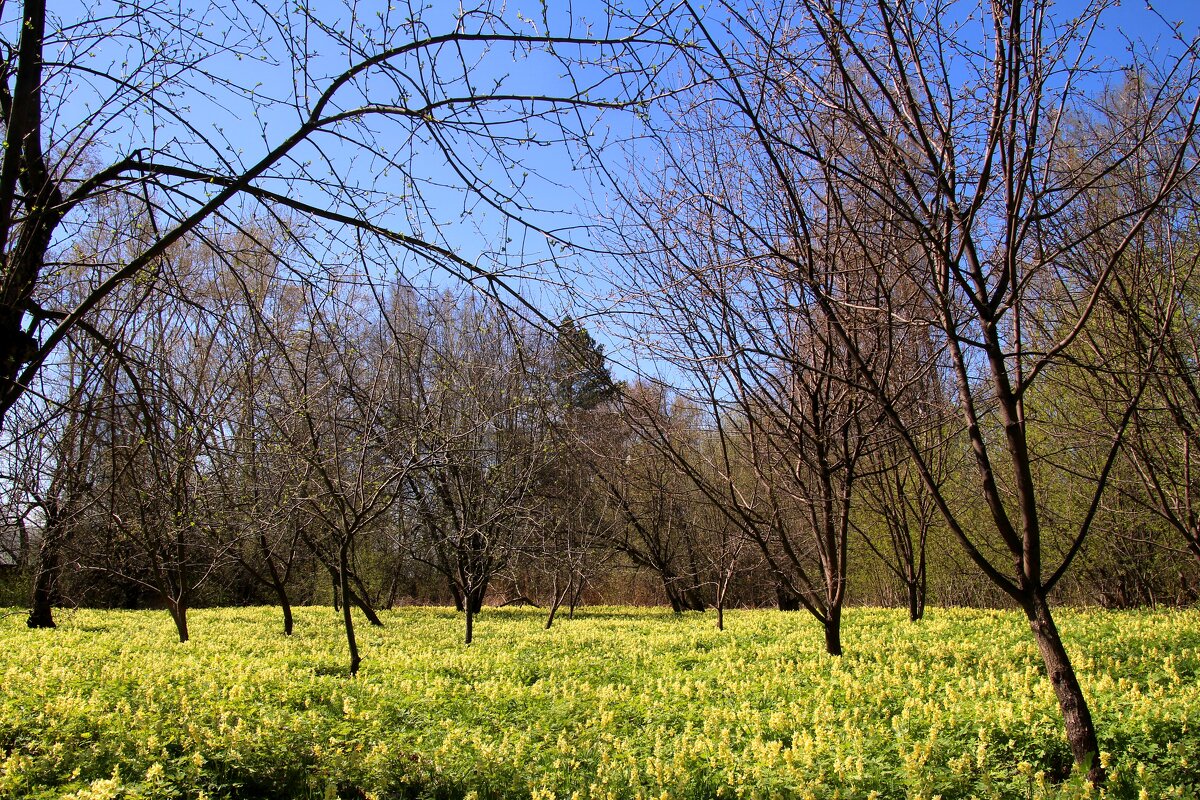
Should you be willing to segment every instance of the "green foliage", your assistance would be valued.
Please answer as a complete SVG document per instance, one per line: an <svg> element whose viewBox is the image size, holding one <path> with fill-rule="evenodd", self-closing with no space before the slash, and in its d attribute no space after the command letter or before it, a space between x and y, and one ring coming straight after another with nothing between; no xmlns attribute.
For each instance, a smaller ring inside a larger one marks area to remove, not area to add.
<svg viewBox="0 0 1200 800"><path fill-rule="evenodd" d="M1010 613L933 609L919 626L905 623L897 610L850 609L847 613L844 658L823 656L820 628L794 615L758 611L728 612L724 634L706 616L612 609L589 610L546 631L538 612L510 608L485 612L475 647L460 646L457 616L443 609L406 609L383 615L388 627L363 634L366 660L357 679L345 678L338 618L328 609L302 608L293 638L279 636L273 609L196 610L191 643L173 644L169 618L162 613L79 611L62 615L55 631L28 631L18 613L0 619L0 671L5 687L0 712L0 797L61 798L259 797L896 798L966 798L1196 797L1192 778L1200 761L1200 612L1061 612L1061 625L1094 708L1112 783L1102 791L1063 777L1071 762L1054 697L1022 618Z"/></svg>
<svg viewBox="0 0 1200 800"><path fill-rule="evenodd" d="M557 326L554 356L553 377L556 387L556 399L565 409L590 410L615 396L617 389L606 362L603 345L596 342L588 330L568 316Z"/></svg>

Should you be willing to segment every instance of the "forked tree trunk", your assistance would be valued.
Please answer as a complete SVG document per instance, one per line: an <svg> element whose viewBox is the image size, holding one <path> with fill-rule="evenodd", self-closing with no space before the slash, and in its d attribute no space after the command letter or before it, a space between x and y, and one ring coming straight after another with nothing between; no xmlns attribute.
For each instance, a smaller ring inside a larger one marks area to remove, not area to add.
<svg viewBox="0 0 1200 800"><path fill-rule="evenodd" d="M556 574L553 580L552 591L552 598L546 622L544 628L548 630L552 627L557 611L562 604L570 594L573 588L573 580L569 579L566 585L560 593L558 586L559 579Z"/></svg>
<svg viewBox="0 0 1200 800"><path fill-rule="evenodd" d="M1063 715L1067 737L1077 768L1087 768L1087 778L1098 786L1103 782L1106 776L1098 758L1099 749L1095 728L1087 703L1052 616L1049 605L1044 597L1034 594L1021 602L1025 611Z"/></svg>
<svg viewBox="0 0 1200 800"><path fill-rule="evenodd" d="M488 582L485 580L481 585L470 590L466 595L466 602L467 610L475 614L481 613L484 600L486 595Z"/></svg>

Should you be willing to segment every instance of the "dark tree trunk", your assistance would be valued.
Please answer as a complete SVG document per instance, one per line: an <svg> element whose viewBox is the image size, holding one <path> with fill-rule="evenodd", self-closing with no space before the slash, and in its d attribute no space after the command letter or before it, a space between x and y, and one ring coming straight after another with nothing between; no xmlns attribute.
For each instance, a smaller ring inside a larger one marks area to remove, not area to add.
<svg viewBox="0 0 1200 800"><path fill-rule="evenodd" d="M362 596L351 588L348 579L343 583L343 594L349 601L346 605L357 605L372 626L379 627L384 627L383 623L370 603Z"/></svg>
<svg viewBox="0 0 1200 800"><path fill-rule="evenodd" d="M840 636L841 626L841 607L834 607L827 612L824 622L824 628L826 648L828 654L835 656L840 656L843 654Z"/></svg>
<svg viewBox="0 0 1200 800"><path fill-rule="evenodd" d="M400 576L399 569L393 569L386 600L384 607L388 609L394 609L398 601L400 589Z"/></svg>
<svg viewBox="0 0 1200 800"><path fill-rule="evenodd" d="M356 640L352 612L352 602L342 602L342 613L350 660L349 669L351 677L356 676L360 666L361 660ZM339 552L339 562L340 586L343 597L349 599L352 595L349 584L348 543L344 543Z"/></svg>
<svg viewBox="0 0 1200 800"><path fill-rule="evenodd" d="M775 588L778 608L781 611L799 611L802 607L800 596L781 585L777 584Z"/></svg>
<svg viewBox="0 0 1200 800"><path fill-rule="evenodd" d="M277 598L281 609L283 621L283 631L286 636L291 636L293 632L293 619L292 608L285 587L281 584L276 583L274 588L277 594Z"/></svg>
<svg viewBox="0 0 1200 800"><path fill-rule="evenodd" d="M719 631L724 631L723 617L724 605L722 600L718 599L716 606L717 614L717 626Z"/></svg>
<svg viewBox="0 0 1200 800"><path fill-rule="evenodd" d="M264 535L261 539L262 546L267 556L266 560L272 587L275 593L282 612L284 633L287 637L293 634L293 618L291 605L284 582L275 566L274 562L270 555Z"/></svg>
<svg viewBox="0 0 1200 800"><path fill-rule="evenodd" d="M473 614L477 614L481 612L485 595L487 590L487 583L485 582L480 586L476 587L469 591L466 595L467 610Z"/></svg>
<svg viewBox="0 0 1200 800"><path fill-rule="evenodd" d="M552 597L546 622L544 628L548 631L552 626L557 610L570 593L572 589L572 581L568 580L567 584L561 592L559 591L558 580L558 576L554 577L552 587Z"/></svg>
<svg viewBox="0 0 1200 800"><path fill-rule="evenodd" d="M185 643L189 641L189 635L187 615L188 609L186 602L180 601L168 600L167 603L169 611L176 627L180 643Z"/></svg>
<svg viewBox="0 0 1200 800"><path fill-rule="evenodd" d="M585 586L585 582L582 577L575 581L575 587L571 594L569 599L568 618L573 620L576 608L580 605Z"/></svg>
<svg viewBox="0 0 1200 800"><path fill-rule="evenodd" d="M919 621L923 617L924 607L924 594L919 584L915 581L909 581L907 585L908 603L909 619L913 622Z"/></svg>
<svg viewBox="0 0 1200 800"><path fill-rule="evenodd" d="M464 644L469 645L473 642L473 627L475 612L473 609L473 604L468 604L466 610L466 620Z"/></svg>
<svg viewBox="0 0 1200 800"><path fill-rule="evenodd" d="M61 566L61 558L56 535L47 530L47 536L43 540L39 549L39 564L33 587L30 613L26 624L31 628L54 628L53 607L59 601L58 592L58 578Z"/></svg>
<svg viewBox="0 0 1200 800"><path fill-rule="evenodd" d="M669 603L672 609L675 614L681 614L683 610L683 604L679 594L672 584L664 577L664 588Z"/></svg>
<svg viewBox="0 0 1200 800"><path fill-rule="evenodd" d="M1034 594L1024 600L1022 604L1062 711L1067 737L1077 768L1087 768L1087 778L1097 785L1103 783L1105 776L1098 757L1099 749L1094 725L1087 703L1052 616L1049 605L1044 597Z"/></svg>

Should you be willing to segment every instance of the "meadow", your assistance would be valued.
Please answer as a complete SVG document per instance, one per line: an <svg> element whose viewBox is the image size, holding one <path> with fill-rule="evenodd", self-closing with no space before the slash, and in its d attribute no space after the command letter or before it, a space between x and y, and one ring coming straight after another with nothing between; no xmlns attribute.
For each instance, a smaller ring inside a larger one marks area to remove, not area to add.
<svg viewBox="0 0 1200 800"><path fill-rule="evenodd" d="M900 610L852 609L846 613L843 658L824 656L821 629L803 613L729 611L723 633L710 614L673 615L663 610L586 609L546 631L537 610L488 609L479 617L474 645L461 645L462 619L448 609L408 608L384 613L385 628L360 627L364 663L357 678L348 678L339 618L328 608L298 608L295 636L283 637L275 609L195 610L190 643L180 645L166 612L73 611L60 614L58 630L28 630L19 611L0 616L0 797L29 798L715 798L867 798L1196 797L1200 778L1200 613L1194 611L1110 612L1062 610L1059 623L1093 707L1111 780L1101 791L1064 777L1071 762L1055 701L1027 627L1016 613L933 608L921 623L909 624Z"/></svg>

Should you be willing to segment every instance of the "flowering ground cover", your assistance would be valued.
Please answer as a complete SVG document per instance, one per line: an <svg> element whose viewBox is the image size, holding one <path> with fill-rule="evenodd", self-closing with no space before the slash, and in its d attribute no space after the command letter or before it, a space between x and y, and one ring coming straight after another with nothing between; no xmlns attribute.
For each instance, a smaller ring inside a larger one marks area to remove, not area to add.
<svg viewBox="0 0 1200 800"><path fill-rule="evenodd" d="M462 620L449 610L411 608L383 614L385 628L360 628L364 662L358 678L348 678L338 617L328 608L298 609L295 636L282 637L275 609L261 608L193 611L192 641L180 646L166 612L81 611L62 613L57 631L30 631L17 611L0 618L0 797L42 798L293 797L863 798L1196 797L1200 779L1200 612L1061 612L1060 623L1096 717L1111 782L1101 791L1062 778L1071 763L1055 701L1024 620L1016 613L931 608L925 621L910 625L899 610L853 609L846 614L843 658L824 656L822 630L801 613L730 611L725 632L716 631L711 615L591 608L544 631L542 614L532 610L485 610L470 648L460 644Z"/></svg>

